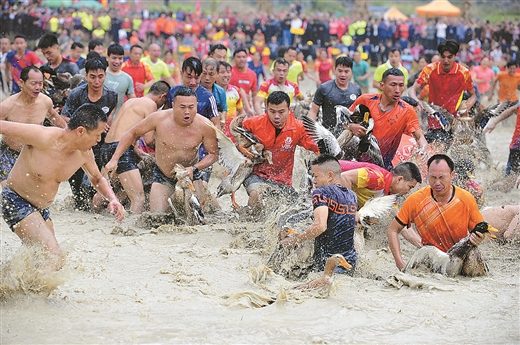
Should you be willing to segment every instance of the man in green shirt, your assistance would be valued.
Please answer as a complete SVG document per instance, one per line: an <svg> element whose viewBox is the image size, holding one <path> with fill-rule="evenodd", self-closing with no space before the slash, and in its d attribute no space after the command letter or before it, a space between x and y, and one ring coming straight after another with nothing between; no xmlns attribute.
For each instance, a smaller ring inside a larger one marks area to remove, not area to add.
<svg viewBox="0 0 520 345"><path fill-rule="evenodd" d="M378 90L378 93L382 93L380 84L381 85L383 73L390 68L396 68L402 71L404 75L404 82L407 86L408 78L408 72L406 68L401 64L401 53L399 49L395 48L391 48L389 51L388 60L384 63L378 66L375 71L374 76L373 82L372 86Z"/></svg>
<svg viewBox="0 0 520 345"><path fill-rule="evenodd" d="M359 85L361 89L363 94L369 93L369 82L368 78L370 77L371 73L369 64L365 61L361 59L361 54L359 51L355 51L353 57L353 65L352 70L354 81Z"/></svg>

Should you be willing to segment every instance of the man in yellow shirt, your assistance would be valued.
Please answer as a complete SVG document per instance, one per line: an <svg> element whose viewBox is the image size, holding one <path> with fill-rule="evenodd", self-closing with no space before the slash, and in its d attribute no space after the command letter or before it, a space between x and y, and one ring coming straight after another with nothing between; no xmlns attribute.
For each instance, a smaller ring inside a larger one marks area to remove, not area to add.
<svg viewBox="0 0 520 345"><path fill-rule="evenodd" d="M142 58L141 61L149 66L151 71L154 76L155 81L165 80L170 86L175 86L175 83L172 77L168 67L166 63L160 58L161 52L159 45L155 44L151 44L148 49L149 51L149 55ZM146 89L144 94L148 93L148 89Z"/></svg>
<svg viewBox="0 0 520 345"><path fill-rule="evenodd" d="M289 70L287 76L287 80L292 82L298 85L299 80L304 80L303 72L303 68L302 63L296 60L297 54L296 48L291 46L287 48L286 52L284 53L284 57L289 63Z"/></svg>
<svg viewBox="0 0 520 345"><path fill-rule="evenodd" d="M384 63L378 66L374 72L373 87L377 89L379 94L381 91L381 84L383 73L390 68L396 68L402 71L404 75L404 85L407 85L408 79L408 72L406 68L401 64L401 53L399 49L395 48L391 48L389 51L388 60Z"/></svg>

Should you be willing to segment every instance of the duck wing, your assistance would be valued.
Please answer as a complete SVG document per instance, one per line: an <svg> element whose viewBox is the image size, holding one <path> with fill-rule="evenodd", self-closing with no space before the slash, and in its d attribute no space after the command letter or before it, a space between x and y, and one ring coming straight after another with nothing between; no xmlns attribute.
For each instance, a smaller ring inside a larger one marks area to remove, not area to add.
<svg viewBox="0 0 520 345"><path fill-rule="evenodd" d="M362 208L358 210L358 214L360 219L362 223L367 217L372 218L379 218L383 216L390 210L394 207L397 195L393 194L394 195L388 195L369 199Z"/></svg>
<svg viewBox="0 0 520 345"><path fill-rule="evenodd" d="M496 117L503 113L503 112L517 103L518 101L514 102L508 101L504 101L499 103L489 106L482 110L477 113L474 117L474 121L477 128L485 128L489 121L492 117Z"/></svg>
<svg viewBox="0 0 520 345"><path fill-rule="evenodd" d="M207 121L206 123L215 130L218 142L219 150L219 162L226 167L233 173L241 166L247 163L247 161L251 162L248 158L243 155L236 147L234 143L220 130L211 123L212 122Z"/></svg>
<svg viewBox="0 0 520 345"><path fill-rule="evenodd" d="M320 124L316 122L308 117L304 115L302 118L303 124L305 129L308 134L318 146L320 150L320 154L328 154L333 156L338 157L342 152L337 140L332 133Z"/></svg>
<svg viewBox="0 0 520 345"><path fill-rule="evenodd" d="M430 104L424 101L421 101L424 109L428 117L434 118L434 119L438 120L442 127L446 132L450 132L453 124L454 116L450 113L444 108L433 104Z"/></svg>
<svg viewBox="0 0 520 345"><path fill-rule="evenodd" d="M384 163L380 148L379 143L376 137L372 134L371 129L366 135L361 138L358 145L358 149L360 153L366 153L369 158L376 164L384 168ZM374 120L370 119L372 122Z"/></svg>

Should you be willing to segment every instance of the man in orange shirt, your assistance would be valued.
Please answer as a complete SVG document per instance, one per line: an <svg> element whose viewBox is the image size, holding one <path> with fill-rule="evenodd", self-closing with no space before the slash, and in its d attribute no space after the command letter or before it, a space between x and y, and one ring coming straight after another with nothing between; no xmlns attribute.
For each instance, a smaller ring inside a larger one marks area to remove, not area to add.
<svg viewBox="0 0 520 345"><path fill-rule="evenodd" d="M399 146L403 132L412 133L418 144L421 151L426 153L427 144L416 113L413 107L400 99L405 87L403 72L396 68L390 68L384 72L380 85L382 92L381 94L368 94L362 95L351 105L350 110L354 111L358 104L362 104L366 106L370 109L370 115L374 122L373 134L378 140L386 170L392 170L392 161ZM356 136L361 137L366 134L366 128L359 124L350 124L349 128Z"/></svg>
<svg viewBox="0 0 520 345"><path fill-rule="evenodd" d="M282 91L275 91L268 96L266 104L266 114L248 118L243 121L242 127L257 137L264 147L272 153L272 164L265 162L255 166L253 171L243 183L249 195L248 206L255 210L260 206L259 191L262 184L266 184L279 187L294 192L292 188L292 177L294 162L294 155L297 145L313 151L319 153L318 147L305 130L301 121L296 119L289 108L290 100L288 95Z"/></svg>
<svg viewBox="0 0 520 345"><path fill-rule="evenodd" d="M498 93L498 101L501 102L506 100L511 101L518 101L517 90L520 84L520 73L517 73L516 70L518 66L516 62L511 61L506 64L506 71L502 71L498 73L492 84L490 92L488 99L491 102L497 82L500 82Z"/></svg>
<svg viewBox="0 0 520 345"><path fill-rule="evenodd" d="M445 252L462 239L479 223L483 221L483 217L480 213L474 197L467 191L452 184L455 174L453 161L447 155L438 154L431 157L428 161L428 177L429 185L411 195L406 199L401 208L387 230L389 245L397 266L401 271L407 266L402 257L400 247L399 234L405 226L410 227L413 222L418 230L418 236L410 241L418 247L425 245L431 245ZM483 240L485 236L480 233L472 233L469 241L477 247Z"/></svg>

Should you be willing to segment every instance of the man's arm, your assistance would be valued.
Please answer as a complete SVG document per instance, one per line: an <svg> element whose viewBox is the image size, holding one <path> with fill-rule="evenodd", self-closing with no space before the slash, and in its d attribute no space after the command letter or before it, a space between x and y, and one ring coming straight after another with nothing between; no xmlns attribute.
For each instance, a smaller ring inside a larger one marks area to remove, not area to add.
<svg viewBox="0 0 520 345"><path fill-rule="evenodd" d="M418 129L420 130L417 130L412 133L418 145L420 150L425 153L427 152L428 144L427 140L425 138L424 133L422 129Z"/></svg>
<svg viewBox="0 0 520 345"><path fill-rule="evenodd" d="M495 118L491 118L487 125L483 128L483 133L492 132L495 128L496 124L497 124L507 118L514 114L517 110L519 106L518 104L511 107Z"/></svg>
<svg viewBox="0 0 520 345"><path fill-rule="evenodd" d="M254 109L252 108L251 107L250 99L248 95L246 93L244 89L240 88L238 88L239 90L239 92L242 98L243 104L245 111L248 115L254 115L255 113ZM255 96L256 98L256 94L255 92Z"/></svg>
<svg viewBox="0 0 520 345"><path fill-rule="evenodd" d="M24 144L41 148L45 148L50 139L52 135L51 132L57 129L49 127L45 127L40 125L20 123L0 120L0 134L4 135L17 141L24 143Z"/></svg>
<svg viewBox="0 0 520 345"><path fill-rule="evenodd" d="M352 186L357 186L358 182L358 169L356 169L347 171L341 173L340 178L341 185L350 189L352 189Z"/></svg>
<svg viewBox="0 0 520 345"><path fill-rule="evenodd" d="M307 115L310 118L316 121L320 106L319 107L316 103L312 102L311 105L311 107Z"/></svg>
<svg viewBox="0 0 520 345"><path fill-rule="evenodd" d="M404 227L400 224L394 219L387 230L387 235L390 249L394 258L396 265L400 271L404 270L406 264L403 259L401 253L400 245L399 234Z"/></svg>
<svg viewBox="0 0 520 345"><path fill-rule="evenodd" d="M294 237L288 237L280 242L283 246L292 246L296 244L301 243L313 239L317 237L321 234L327 229L328 207L326 206L318 206L314 211L314 221L309 227L309 228L302 233Z"/></svg>
<svg viewBox="0 0 520 345"><path fill-rule="evenodd" d="M88 156L86 161L82 168L84 170L95 189L104 197L109 201L109 205L108 205L110 213L114 214L114 215L118 221L122 221L124 218L124 209L109 184L107 180L103 177L99 171L95 162L94 157L92 150L90 150L85 154Z"/></svg>
<svg viewBox="0 0 520 345"><path fill-rule="evenodd" d="M495 87L498 79L498 76L494 78L492 83L491 85L490 92L488 98L488 100L490 103L494 94Z"/></svg>
<svg viewBox="0 0 520 345"><path fill-rule="evenodd" d="M265 102L265 98L257 95L254 99L254 113L255 115L259 115L263 114L262 107L262 106Z"/></svg>
<svg viewBox="0 0 520 345"><path fill-rule="evenodd" d="M203 123L208 120L204 118L204 122L201 121L201 126L205 126L202 128L203 136L203 141L202 143L207 153L201 160L194 165L200 170L204 169L210 166L217 161L219 152L218 148L218 144L215 130L205 123ZM191 175L193 178L193 167L191 167ZM220 118L215 118L218 120Z"/></svg>
<svg viewBox="0 0 520 345"><path fill-rule="evenodd" d="M149 115L132 127L126 132L122 136L112 157L105 167L106 173L115 172L116 168L117 168L118 162L121 156L139 137L151 131L155 131L156 127L156 119L160 116L158 112Z"/></svg>
<svg viewBox="0 0 520 345"><path fill-rule="evenodd" d="M477 100L476 94L474 88L470 89L472 90L468 90L468 94L470 95L469 99L467 101L467 109L465 113L460 116L469 116L469 110L473 107Z"/></svg>
<svg viewBox="0 0 520 345"><path fill-rule="evenodd" d="M167 77L164 77L163 75L162 80L166 82L171 86L169 87L172 87L176 85L176 84L174 80L171 76Z"/></svg>
<svg viewBox="0 0 520 345"><path fill-rule="evenodd" d="M418 112L424 112L424 107L422 106L422 102L418 99L417 92L421 87L421 85L417 83L417 80L410 89L409 87L409 95L418 102L417 111Z"/></svg>
<svg viewBox="0 0 520 345"><path fill-rule="evenodd" d="M67 126L67 121L52 107L53 105L51 100L50 105L50 106L46 115L46 116L49 120L53 126L57 127L64 128Z"/></svg>

